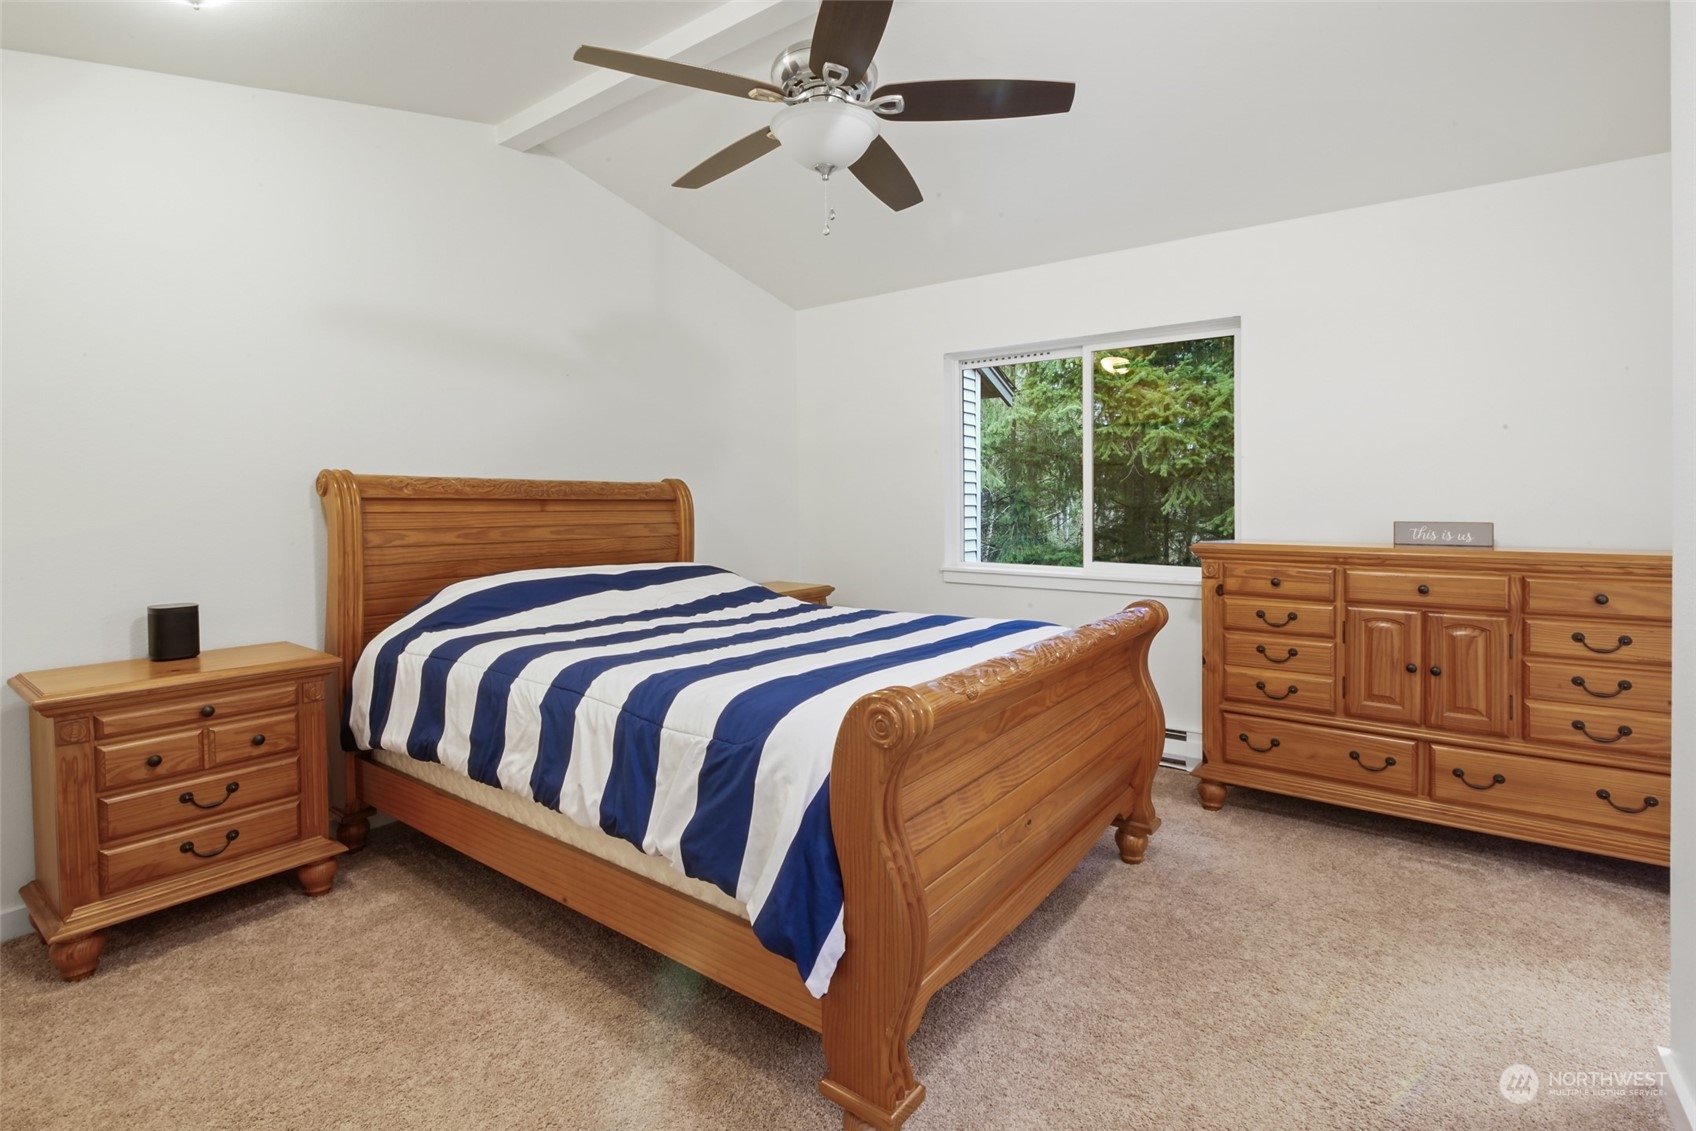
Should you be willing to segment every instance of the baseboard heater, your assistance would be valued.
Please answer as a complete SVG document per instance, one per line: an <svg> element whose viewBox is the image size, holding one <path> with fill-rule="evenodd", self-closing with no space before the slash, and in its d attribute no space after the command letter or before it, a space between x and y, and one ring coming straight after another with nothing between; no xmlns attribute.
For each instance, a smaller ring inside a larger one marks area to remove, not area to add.
<svg viewBox="0 0 1696 1131"><path fill-rule="evenodd" d="M1191 772L1201 762L1201 734L1180 729L1166 728L1164 745L1160 765Z"/></svg>

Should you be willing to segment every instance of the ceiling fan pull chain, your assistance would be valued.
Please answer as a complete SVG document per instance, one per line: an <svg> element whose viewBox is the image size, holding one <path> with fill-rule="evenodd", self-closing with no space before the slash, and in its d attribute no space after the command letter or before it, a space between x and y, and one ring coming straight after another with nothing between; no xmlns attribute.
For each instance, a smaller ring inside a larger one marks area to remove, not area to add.
<svg viewBox="0 0 1696 1131"><path fill-rule="evenodd" d="M830 202L830 176L827 171L822 177L826 209L826 216L822 232L822 236L829 236L832 230L831 225L836 218L836 213Z"/></svg>

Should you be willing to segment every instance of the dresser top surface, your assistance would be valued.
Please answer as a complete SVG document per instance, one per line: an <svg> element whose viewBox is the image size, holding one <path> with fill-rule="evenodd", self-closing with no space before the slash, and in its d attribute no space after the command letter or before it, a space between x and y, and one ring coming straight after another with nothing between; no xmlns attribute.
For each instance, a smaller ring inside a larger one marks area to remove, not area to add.
<svg viewBox="0 0 1696 1131"><path fill-rule="evenodd" d="M1191 551L1204 561L1278 558L1282 560L1320 563L1340 561L1344 564L1442 563L1446 565L1464 564L1485 569L1496 568L1566 570L1605 567L1670 578L1671 558L1667 553L1644 551L1474 548L1395 546L1390 545L1213 541L1196 543Z"/></svg>
<svg viewBox="0 0 1696 1131"><path fill-rule="evenodd" d="M156 662L140 658L21 673L7 682L23 699L38 709L70 707L96 698L193 686L206 680L289 673L308 674L316 670L328 672L340 669L339 658L294 643L277 642L205 651L190 659Z"/></svg>

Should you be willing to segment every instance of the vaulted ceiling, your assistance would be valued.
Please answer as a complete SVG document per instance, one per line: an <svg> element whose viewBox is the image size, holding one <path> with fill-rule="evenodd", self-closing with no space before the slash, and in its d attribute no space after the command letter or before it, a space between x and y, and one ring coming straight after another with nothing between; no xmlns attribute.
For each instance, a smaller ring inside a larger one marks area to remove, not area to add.
<svg viewBox="0 0 1696 1131"><path fill-rule="evenodd" d="M1063 116L957 123L889 122L883 130L925 192L923 204L893 214L847 175L831 179L827 201L838 213L831 236L821 235L828 191L816 175L775 152L698 191L669 187L683 171L771 118L770 106L598 70L570 59L581 43L668 57L764 80L781 49L810 36L816 5L805 0L500 2L233 2L198 10L161 0L10 2L0 5L0 46L16 49L465 119L488 124L491 144L531 150L536 160L563 160L796 308L1046 262L1666 151L1669 145L1668 6L1665 2L1119 2L897 0L875 63L883 82L972 77L1062 79L1078 84L1074 110Z"/></svg>

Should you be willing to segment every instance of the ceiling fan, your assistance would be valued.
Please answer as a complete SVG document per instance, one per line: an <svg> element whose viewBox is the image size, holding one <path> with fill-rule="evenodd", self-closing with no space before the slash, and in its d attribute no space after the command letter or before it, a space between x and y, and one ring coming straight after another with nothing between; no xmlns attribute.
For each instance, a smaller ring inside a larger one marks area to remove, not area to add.
<svg viewBox="0 0 1696 1131"><path fill-rule="evenodd" d="M675 181L673 187L700 188L742 167L780 146L828 181L831 172L844 167L889 208L900 211L924 199L908 169L879 133L884 120L931 121L979 120L1065 113L1071 108L1075 88L1073 83L1035 80L947 80L900 83L879 87L873 57L885 30L893 0L822 0L811 39L788 47L774 62L770 83L668 60L586 45L576 50L576 60L644 77L783 106L768 125L720 150Z"/></svg>

